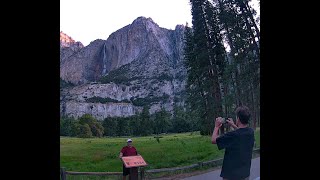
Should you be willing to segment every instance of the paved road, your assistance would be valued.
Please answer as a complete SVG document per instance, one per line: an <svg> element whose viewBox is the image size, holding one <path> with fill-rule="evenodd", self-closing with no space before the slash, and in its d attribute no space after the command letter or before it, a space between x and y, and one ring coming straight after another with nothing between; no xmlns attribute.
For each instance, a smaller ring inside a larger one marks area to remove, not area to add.
<svg viewBox="0 0 320 180"><path fill-rule="evenodd" d="M190 177L182 179L185 180L222 180L222 178L220 176L221 169L220 169L218 170L217 170L203 174ZM254 159L252 159L252 162L251 167L249 180L253 180L260 176L260 157Z"/></svg>

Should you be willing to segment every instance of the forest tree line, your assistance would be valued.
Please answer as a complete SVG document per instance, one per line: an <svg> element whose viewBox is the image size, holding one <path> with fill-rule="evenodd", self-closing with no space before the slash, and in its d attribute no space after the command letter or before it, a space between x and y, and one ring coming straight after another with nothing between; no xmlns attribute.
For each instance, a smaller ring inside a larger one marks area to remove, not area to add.
<svg viewBox="0 0 320 180"><path fill-rule="evenodd" d="M114 137L119 136L139 136L158 135L164 133L176 133L198 131L199 127L194 118L190 116L184 111L182 107L174 107L174 111L173 115L162 107L161 111L155 113L150 115L148 106L144 106L141 113L133 116L127 117L109 117L99 121L90 114L85 114L78 118L68 117L60 117L60 136L79 137L85 138L96 137L110 136Z"/></svg>

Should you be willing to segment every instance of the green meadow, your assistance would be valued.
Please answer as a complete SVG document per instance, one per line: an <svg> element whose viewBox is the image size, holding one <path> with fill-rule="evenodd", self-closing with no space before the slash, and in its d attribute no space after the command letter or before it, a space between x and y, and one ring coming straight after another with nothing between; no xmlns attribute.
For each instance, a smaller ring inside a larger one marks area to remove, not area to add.
<svg viewBox="0 0 320 180"><path fill-rule="evenodd" d="M92 172L122 172L122 163L118 156L121 149L126 143L127 138L131 138L133 140L133 144L148 164L147 169L153 169L175 167L188 165L203 161L211 160L223 157L224 151L219 151L216 145L211 144L211 136L202 136L197 132L190 133L185 133L161 135L159 143L154 136L138 137L115 137L93 138L84 139L82 138L60 137L60 166L65 167L67 171ZM255 132L256 143L258 148L260 145L260 129Z"/></svg>

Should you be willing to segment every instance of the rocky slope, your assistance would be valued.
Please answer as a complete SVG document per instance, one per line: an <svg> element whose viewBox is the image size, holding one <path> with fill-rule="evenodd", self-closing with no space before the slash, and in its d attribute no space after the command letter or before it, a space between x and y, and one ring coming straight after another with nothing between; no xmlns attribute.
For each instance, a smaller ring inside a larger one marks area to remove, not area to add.
<svg viewBox="0 0 320 180"><path fill-rule="evenodd" d="M82 48L84 47L82 43L81 42L77 42L74 40L69 36L61 31L60 34L60 67L62 63L62 67L66 59L67 59L72 55L77 52Z"/></svg>

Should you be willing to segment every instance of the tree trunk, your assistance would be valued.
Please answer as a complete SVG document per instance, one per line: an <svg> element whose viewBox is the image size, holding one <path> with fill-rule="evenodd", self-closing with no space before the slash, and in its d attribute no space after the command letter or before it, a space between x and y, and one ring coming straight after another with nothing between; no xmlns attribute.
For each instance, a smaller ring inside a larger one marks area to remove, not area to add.
<svg viewBox="0 0 320 180"><path fill-rule="evenodd" d="M250 91L252 104L252 115L253 125L253 129L256 130L256 111L254 97L254 93L253 88L251 83L250 87Z"/></svg>
<svg viewBox="0 0 320 180"><path fill-rule="evenodd" d="M204 100L205 111L204 118L204 122L209 126L207 126L209 134L210 135L211 135L213 131L212 130L210 126L210 120L208 116L208 110L209 112L208 105L208 101L204 94L204 90L203 92L202 87L200 90L200 94L201 96ZM198 86L201 87L203 86L201 85L199 76L197 76L197 78Z"/></svg>
<svg viewBox="0 0 320 180"><path fill-rule="evenodd" d="M212 90L213 90L212 94L214 98L214 116L222 116L223 114L222 102L221 93L221 83L219 82L219 78L217 62L217 57L213 55L213 51L212 47L219 44L218 39L217 37L211 37L210 34L209 30L209 26L211 27L215 26L215 24L212 24L208 25L208 23L207 22L203 22L204 26L204 31L206 38L207 44L206 42L206 47L208 55L208 60L210 64L209 74L212 81L213 81L213 85ZM201 6L203 12L205 12L204 6ZM224 130L222 127L222 134L224 134ZM204 20L207 17L203 17ZM211 127L210 129L210 135L211 133Z"/></svg>
<svg viewBox="0 0 320 180"><path fill-rule="evenodd" d="M220 83L218 81L217 69L213 69L215 77L213 77L213 87L214 103L214 111L216 116L221 116L223 115L222 102L221 96ZM224 134L225 130L224 129L224 125L222 125L222 132L220 133Z"/></svg>
<svg viewBox="0 0 320 180"><path fill-rule="evenodd" d="M241 92L240 85L241 87L240 82L240 81L238 69L238 66L236 66L235 71L235 80L236 86L235 84L236 93L237 99L236 97L237 101L237 106L241 106L242 104Z"/></svg>

